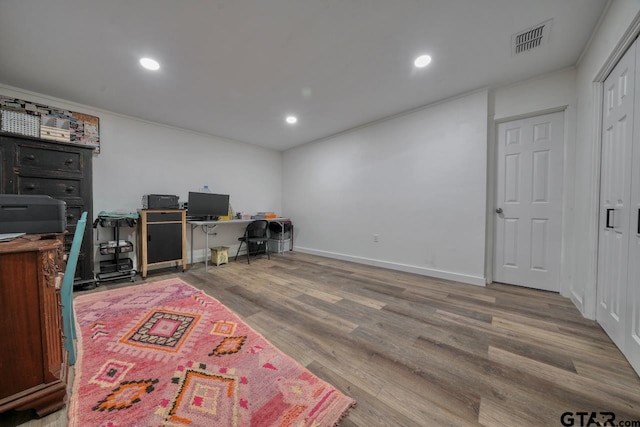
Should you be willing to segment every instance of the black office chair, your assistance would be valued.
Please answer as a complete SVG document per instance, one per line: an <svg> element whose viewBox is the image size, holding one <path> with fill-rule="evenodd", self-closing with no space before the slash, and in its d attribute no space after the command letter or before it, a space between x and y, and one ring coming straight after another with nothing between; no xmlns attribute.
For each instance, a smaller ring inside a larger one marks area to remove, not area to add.
<svg viewBox="0 0 640 427"><path fill-rule="evenodd" d="M267 220L257 220L248 224L246 228L243 236L238 238L240 242L235 258L236 262L243 243L245 243L247 247L247 260L250 264L250 254L252 253L256 254L262 252L261 247L263 244L269 260L270 256L268 240L269 236L268 225L269 224ZM253 252L251 251L253 246Z"/></svg>

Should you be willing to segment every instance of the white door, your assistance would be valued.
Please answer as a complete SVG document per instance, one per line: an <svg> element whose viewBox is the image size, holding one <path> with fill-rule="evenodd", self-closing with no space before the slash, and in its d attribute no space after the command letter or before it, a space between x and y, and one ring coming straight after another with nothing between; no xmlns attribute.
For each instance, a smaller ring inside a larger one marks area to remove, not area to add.
<svg viewBox="0 0 640 427"><path fill-rule="evenodd" d="M563 167L564 141L564 126L563 113L559 112L498 124L497 177L494 253L494 281L559 292L559 282L560 270Z"/></svg>
<svg viewBox="0 0 640 427"><path fill-rule="evenodd" d="M635 85L634 120L632 158L632 170L629 220L630 224L629 236L629 256L628 267L629 273L627 278L626 311L625 345L623 352L636 371L640 374L640 124L640 83ZM636 63L635 67L636 73L640 71L640 55L636 54Z"/></svg>
<svg viewBox="0 0 640 427"><path fill-rule="evenodd" d="M604 96L601 167L600 208L598 257L597 320L612 339L620 348L624 349L626 322L626 311L629 247L630 243L630 214L632 150L633 140L635 60L636 51L634 43L604 82Z"/></svg>

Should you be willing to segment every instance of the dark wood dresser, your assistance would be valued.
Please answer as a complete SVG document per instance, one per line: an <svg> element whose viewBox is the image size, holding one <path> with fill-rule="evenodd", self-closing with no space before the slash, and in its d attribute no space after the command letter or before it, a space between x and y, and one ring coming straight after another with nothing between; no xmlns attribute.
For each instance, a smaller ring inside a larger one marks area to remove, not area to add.
<svg viewBox="0 0 640 427"><path fill-rule="evenodd" d="M0 193L35 195L47 195L66 202L67 216L67 234L65 238L65 253L70 250L77 222L85 209L88 213L88 222L92 222L92 165L93 147L70 143L62 143L18 135L0 134ZM76 270L75 277L75 284L93 282L93 234L89 227L85 232Z"/></svg>
<svg viewBox="0 0 640 427"><path fill-rule="evenodd" d="M0 413L13 409L20 410L34 409L40 417L62 408L66 402L68 361L63 336L60 291L65 265L63 258L63 235L27 235L9 242L0 243L0 344L0 371L2 375L0 382Z"/></svg>

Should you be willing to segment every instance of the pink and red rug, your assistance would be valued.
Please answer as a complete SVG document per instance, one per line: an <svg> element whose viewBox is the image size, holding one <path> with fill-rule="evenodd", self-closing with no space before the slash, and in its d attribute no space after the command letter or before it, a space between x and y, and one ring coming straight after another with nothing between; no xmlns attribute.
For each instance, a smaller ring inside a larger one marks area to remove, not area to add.
<svg viewBox="0 0 640 427"><path fill-rule="evenodd" d="M69 426L334 426L356 402L319 378L276 348L218 301L179 279L168 280L79 296L75 300L79 355L69 409Z"/></svg>

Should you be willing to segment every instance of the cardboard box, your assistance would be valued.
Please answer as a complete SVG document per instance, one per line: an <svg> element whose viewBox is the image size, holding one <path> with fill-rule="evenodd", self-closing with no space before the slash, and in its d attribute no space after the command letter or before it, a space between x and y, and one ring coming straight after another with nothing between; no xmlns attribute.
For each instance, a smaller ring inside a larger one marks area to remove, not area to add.
<svg viewBox="0 0 640 427"><path fill-rule="evenodd" d="M228 264L228 247L219 246L221 247L217 247L211 248L211 263L217 266L224 264Z"/></svg>

